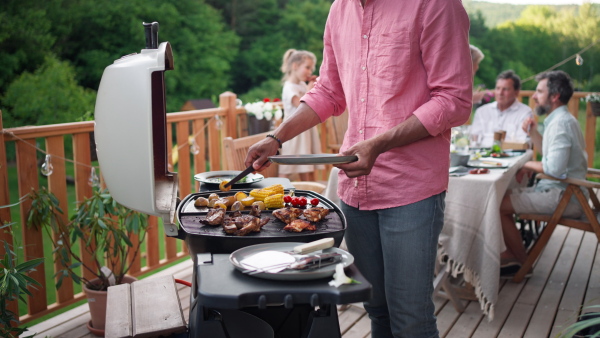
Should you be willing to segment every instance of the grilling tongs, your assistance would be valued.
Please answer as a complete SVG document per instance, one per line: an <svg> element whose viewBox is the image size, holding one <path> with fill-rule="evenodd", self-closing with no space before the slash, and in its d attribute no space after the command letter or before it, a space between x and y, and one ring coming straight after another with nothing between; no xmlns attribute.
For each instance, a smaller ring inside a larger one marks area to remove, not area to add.
<svg viewBox="0 0 600 338"><path fill-rule="evenodd" d="M227 183L223 186L226 188L227 188L238 182L240 180L249 174L254 171L254 169L252 165L251 165L243 171L242 172Z"/></svg>

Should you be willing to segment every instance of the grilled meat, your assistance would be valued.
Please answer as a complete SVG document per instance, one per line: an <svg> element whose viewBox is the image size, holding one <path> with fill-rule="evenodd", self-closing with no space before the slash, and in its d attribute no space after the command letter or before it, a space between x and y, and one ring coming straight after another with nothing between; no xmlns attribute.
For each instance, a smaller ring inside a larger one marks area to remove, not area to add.
<svg viewBox="0 0 600 338"><path fill-rule="evenodd" d="M259 218L251 215L243 215L233 219L233 221L237 227L239 229L243 228L247 224L257 218Z"/></svg>
<svg viewBox="0 0 600 338"><path fill-rule="evenodd" d="M323 218L329 214L329 209L321 207L312 207L314 208L310 208L303 211L303 214L306 219L311 222L317 222L322 220Z"/></svg>
<svg viewBox="0 0 600 338"><path fill-rule="evenodd" d="M244 224L244 226L235 232L236 237L237 236L244 236L251 232L259 232L264 225L268 223L270 219L267 217L261 219L261 218L250 216L254 217L248 221L248 222Z"/></svg>
<svg viewBox="0 0 600 338"><path fill-rule="evenodd" d="M300 219L296 219L291 222L282 229L285 230L292 232L301 232L305 230L308 231L314 231L316 230L316 226L305 220Z"/></svg>
<svg viewBox="0 0 600 338"><path fill-rule="evenodd" d="M219 208L214 208L209 210L206 216L206 220L201 220L202 223L210 225L218 225L222 224L226 213L225 209Z"/></svg>
<svg viewBox="0 0 600 338"><path fill-rule="evenodd" d="M302 210L298 208L288 207L284 207L286 208L277 209L272 212L273 216L274 216L278 219L287 224L289 224L293 221L299 218L302 213Z"/></svg>
<svg viewBox="0 0 600 338"><path fill-rule="evenodd" d="M236 225L232 219L226 219L223 223L222 225L223 229L226 234L230 234L232 235L236 233L238 229Z"/></svg>
<svg viewBox="0 0 600 338"><path fill-rule="evenodd" d="M253 216L260 217L261 211L260 206L257 204L252 204L251 209L252 210L248 213Z"/></svg>

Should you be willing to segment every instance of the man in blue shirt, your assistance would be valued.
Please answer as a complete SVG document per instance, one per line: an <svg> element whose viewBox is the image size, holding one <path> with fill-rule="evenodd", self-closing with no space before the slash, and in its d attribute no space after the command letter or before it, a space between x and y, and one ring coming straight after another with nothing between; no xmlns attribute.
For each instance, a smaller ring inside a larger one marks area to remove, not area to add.
<svg viewBox="0 0 600 338"><path fill-rule="evenodd" d="M566 105L569 101L573 93L573 86L569 75L562 71L553 71L540 74L536 77L538 84L532 99L536 102L535 112L539 115L547 115L543 123L544 129L542 137L533 118L529 118L523 122L523 129L527 131L536 149L542 149L542 161L527 161L515 176L520 183L524 176L529 176L533 173L543 173L550 176L562 179L567 178L585 179L587 170L587 155L585 151L585 143L578 120L568 110ZM546 214L553 214L567 185L561 181L547 180L541 180L533 187L519 189L507 192L503 199L501 206L501 221L506 251L501 254L501 277L512 278L528 257L519 231L516 227L513 214L527 213ZM563 215L567 217L577 218L582 215L582 209L573 196ZM526 278L532 274L528 273Z"/></svg>

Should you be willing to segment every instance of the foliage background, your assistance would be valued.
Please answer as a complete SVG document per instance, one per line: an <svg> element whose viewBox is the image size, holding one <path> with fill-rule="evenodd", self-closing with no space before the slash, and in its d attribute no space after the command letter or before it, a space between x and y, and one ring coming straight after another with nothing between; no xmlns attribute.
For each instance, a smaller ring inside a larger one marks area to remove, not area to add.
<svg viewBox="0 0 600 338"><path fill-rule="evenodd" d="M178 111L187 100L202 98L216 99L220 93L229 90L237 93L244 102L279 97L281 92L281 57L288 48L312 50L321 60L323 29L332 0L127 0L60 0L46 1L24 0L3 0L0 4L0 83L0 108L4 113L4 127L59 123L93 118L95 95L104 68L122 55L138 52L145 44L142 22L159 21L159 41L169 41L174 49L175 70L167 72L167 111ZM583 54L584 64L578 67L573 60L557 68L567 71L574 78L578 91L600 91L600 77L595 71L599 66L600 44L595 44L600 38L599 5L539 6L499 4L462 0L471 19L471 43L480 47L486 56L475 79L475 84L493 88L497 74L506 69L514 69L524 80L549 68L588 46L593 46ZM535 81L530 80L523 83L523 89L534 89Z"/></svg>

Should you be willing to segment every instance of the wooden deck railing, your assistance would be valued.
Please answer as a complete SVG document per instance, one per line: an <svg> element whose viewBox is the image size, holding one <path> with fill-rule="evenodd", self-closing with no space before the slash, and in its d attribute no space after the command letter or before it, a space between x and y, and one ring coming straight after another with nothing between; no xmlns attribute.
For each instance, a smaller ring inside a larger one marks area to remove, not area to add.
<svg viewBox="0 0 600 338"><path fill-rule="evenodd" d="M88 182L93 167L90 144L90 134L95 126L92 121L2 129L2 114L0 110L0 207L16 203L9 198L8 169L6 154L7 143L14 142L16 153L18 192L19 197L27 195L32 189L36 190L40 189L39 174L38 152L50 154L53 171L48 177L47 189L57 197L64 212L64 222L69 219L72 206L68 206L67 191L67 162L73 163L75 198L77 202L92 195L92 188ZM194 173L223 169L221 141L226 136L238 137L247 136L246 110L242 107L236 107L236 94L227 92L220 95L220 103L218 108L173 113L167 114L167 138L169 153L169 161L172 162L171 149L178 152L178 161L176 170L179 176L179 189L180 197L184 197L191 193L194 186L199 188L193 178ZM60 268L46 261L30 275L39 282L42 286L31 290L32 294L27 300L27 314L21 317L21 321L25 323L67 306L84 298L82 293L75 294L73 281L64 281L62 285L56 292L56 303L47 304L47 293L55 288L54 284L47 285L45 275L48 268L54 273ZM150 217L146 242L145 263L142 267L140 254L133 264L129 274L136 276L155 270L187 255L186 245L180 245L183 249L178 249L177 240L159 235L160 220L156 217ZM25 215L31 204L30 200L24 199L19 205L20 223L19 245L23 247L25 260L44 256L44 233L25 226ZM0 209L0 225L11 223L11 208L4 207ZM71 136L73 158L65 159L65 136ZM11 234L4 229L0 231L0 242L4 240L11 244L15 243ZM17 305L14 301L9 308L17 313ZM4 247L0 245L0 257L4 256ZM190 156L190 143L194 146L194 153ZM160 246L164 246L164 256L160 256ZM174 138L177 145L171 144ZM45 147L37 146L43 143Z"/></svg>
<svg viewBox="0 0 600 338"><path fill-rule="evenodd" d="M88 183L92 167L89 135L93 130L93 121L2 129L2 114L0 110L0 206L6 206L17 201L11 201L9 195L6 144L13 141L16 149L18 184L18 196L26 196L31 189L39 189L38 170L39 151L52 155L53 172L48 178L48 189L59 199L61 207L67 205L66 161L72 162L74 168L76 201L80 201L92 194L92 188ZM246 109L236 106L236 95L228 92L220 95L220 103L218 108L173 113L167 114L169 151L175 148L179 156L176 170L179 174L179 187L180 197L185 197L197 188L192 174L209 170L220 170L223 166L221 140L227 136L238 137L247 136ZM59 268L46 262L30 275L43 285L31 291L33 296L27 298L27 314L21 316L22 322L27 322L65 307L84 298L82 293L75 294L73 283L63 282L63 286L56 292L56 303L47 304L47 294L55 285L46 285L45 273L48 268L54 272ZM152 216L146 241L145 262L143 266L139 257L130 271L130 275L137 276L157 269L187 255L185 245L178 249L177 240L159 235L160 220ZM26 227L23 220L30 203L26 198L19 206L22 234L21 243L26 259L44 257L43 233ZM596 133L596 117L592 115L589 103L586 110L585 131L589 165L593 164ZM579 99L588 93L575 93L568 107L574 115L578 115ZM11 208L0 207L0 224L11 223ZM65 160L65 136L71 136L73 157ZM10 233L0 230L0 239L13 243L13 238ZM326 152L327 128L321 128L324 152ZM195 152L190 157L190 137L195 140ZM522 91L519 99L532 96L533 91ZM70 207L63 207L65 222L69 217ZM17 311L17 302L10 304L10 309ZM159 246L165 246L164 255L160 256ZM40 149L37 144L45 143L45 150ZM0 246L0 255L4 255L4 248ZM174 131L176 144L172 145ZM529 99L529 105L533 107L533 101Z"/></svg>

